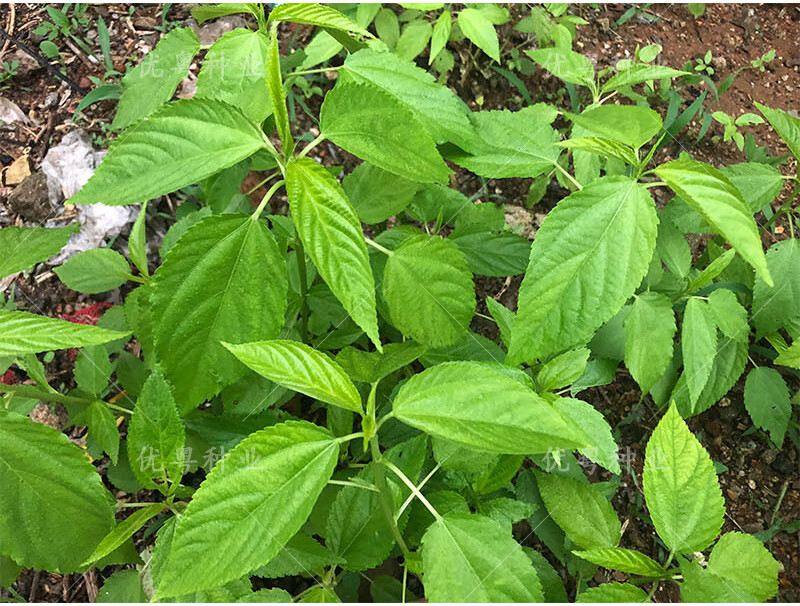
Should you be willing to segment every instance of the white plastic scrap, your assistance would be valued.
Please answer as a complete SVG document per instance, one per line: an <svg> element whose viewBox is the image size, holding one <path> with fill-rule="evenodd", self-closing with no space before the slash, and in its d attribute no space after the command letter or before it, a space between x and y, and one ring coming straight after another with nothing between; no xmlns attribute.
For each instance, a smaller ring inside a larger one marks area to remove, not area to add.
<svg viewBox="0 0 800 606"><path fill-rule="evenodd" d="M50 202L54 209L59 208L64 200L70 198L87 182L106 153L93 148L86 133L80 129L66 134L60 144L49 149L40 167L47 177ZM53 264L60 264L80 252L101 246L107 238L112 238L118 235L125 226L135 221L138 214L139 205L119 206L110 206L101 204L77 205L76 208L81 228L80 232L72 235L69 241L59 254L49 261Z"/></svg>

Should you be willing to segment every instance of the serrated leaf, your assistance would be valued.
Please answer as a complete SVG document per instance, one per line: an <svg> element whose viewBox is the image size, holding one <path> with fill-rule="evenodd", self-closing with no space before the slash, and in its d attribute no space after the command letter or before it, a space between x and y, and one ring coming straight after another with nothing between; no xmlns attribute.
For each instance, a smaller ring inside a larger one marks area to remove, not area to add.
<svg viewBox="0 0 800 606"><path fill-rule="evenodd" d="M224 3L214 5L210 4L194 6L190 11L193 18L200 24L211 19L238 13L249 13L258 18L259 12L253 9L259 6L249 3Z"/></svg>
<svg viewBox="0 0 800 606"><path fill-rule="evenodd" d="M113 464L117 464L119 448L119 433L114 415L105 402L97 401L88 406L85 413L86 423L89 430L89 435L95 440L102 450L108 454Z"/></svg>
<svg viewBox="0 0 800 606"><path fill-rule="evenodd" d="M0 232L0 278L22 271L26 271L32 268L34 264L44 261L57 254L64 246L77 228L77 224L61 228L48 228L40 227L30 228L11 226L4 227Z"/></svg>
<svg viewBox="0 0 800 606"><path fill-rule="evenodd" d="M724 175L714 168L704 163L692 160L675 160L654 169L655 174L664 181L692 208L703 216L717 233L725 237L743 258L755 268L757 272L768 284L772 284L757 227L749 208L737 189Z"/></svg>
<svg viewBox="0 0 800 606"><path fill-rule="evenodd" d="M595 407L588 403L574 398L558 398L556 404L561 412L568 417L584 431L589 438L589 446L579 448L578 451L588 459L602 466L615 474L620 474L618 448L610 426L601 413Z"/></svg>
<svg viewBox="0 0 800 606"><path fill-rule="evenodd" d="M273 25L270 29L266 60L267 77L266 81L275 121L275 125L281 141L283 154L291 157L294 144L291 132L286 101L287 94L283 86L280 62L280 55L277 34L277 25Z"/></svg>
<svg viewBox="0 0 800 606"><path fill-rule="evenodd" d="M779 195L784 185L784 179L781 173L774 166L752 162L746 162L722 167L719 171L735 185L748 205L752 213L756 213L762 210Z"/></svg>
<svg viewBox="0 0 800 606"><path fill-rule="evenodd" d="M68 288L83 293L96 294L117 288L126 282L130 275L130 266L125 258L117 252L108 248L98 248L81 252L62 265L53 269L59 278Z"/></svg>
<svg viewBox="0 0 800 606"><path fill-rule="evenodd" d="M447 158L478 175L488 178L523 177L535 177L553 169L562 151L557 131L550 126L557 115L555 108L545 104L537 104L517 111L497 110L471 113L470 120L478 136L462 145L464 152L451 152Z"/></svg>
<svg viewBox="0 0 800 606"><path fill-rule="evenodd" d="M137 509L124 520L117 524L102 540L97 546L94 551L81 566L84 567L88 566L110 554L114 551L147 523L151 519L163 511L166 506L162 503L153 503L153 504Z"/></svg>
<svg viewBox="0 0 800 606"><path fill-rule="evenodd" d="M464 336L475 312L475 300L473 279L463 255L454 243L435 236L417 235L408 238L394 250L386 263L382 287L391 322L407 336L422 344L433 348L453 345Z"/></svg>
<svg viewBox="0 0 800 606"><path fill-rule="evenodd" d="M90 204L100 202L113 205L138 203L179 189L208 177L245 159L264 146L263 132L236 108L220 101L197 98L178 101L155 112L134 128L120 136L116 143L84 187L68 201L73 204Z"/></svg>
<svg viewBox="0 0 800 606"><path fill-rule="evenodd" d="M646 273L656 241L657 217L649 193L634 181L621 177L603 177L565 198L549 213L538 231L531 250L531 260L520 290L518 311L513 330L509 356L512 363L539 358L585 343L600 326L612 318L632 294ZM566 299L571 305L562 304Z"/></svg>
<svg viewBox="0 0 800 606"><path fill-rule="evenodd" d="M674 403L658 424L648 441L643 476L643 488L646 502L656 531L669 549L675 553L690 553L703 550L711 544L718 535L724 520L725 509L724 502L714 466L708 454L680 416Z"/></svg>
<svg viewBox="0 0 800 606"><path fill-rule="evenodd" d="M544 453L553 448L575 449L589 444L590 440L577 425L538 395L524 382L527 378L516 370L497 365L469 362L451 362L437 365L414 376L403 385L394 400L393 411L398 419L431 435L448 439L478 451L502 454L529 454Z"/></svg>
<svg viewBox="0 0 800 606"><path fill-rule="evenodd" d="M205 56L197 81L197 97L202 98L219 99L239 108L243 113L257 123L263 122L272 112L272 103L267 89L266 68L268 45L267 38L261 33L242 28L238 28L226 33L213 44Z"/></svg>
<svg viewBox="0 0 800 606"><path fill-rule="evenodd" d="M378 333L374 278L370 267L366 245L358 218L346 195L339 184L323 167L312 160L303 158L289 162L287 169L287 189L290 208L297 232L317 270L353 320L365 332L380 351L381 345Z"/></svg>
<svg viewBox="0 0 800 606"><path fill-rule="evenodd" d="M711 374L713 358L716 352L716 327L714 319L707 303L701 299L693 297L687 302L681 332L681 342L683 363L690 400L693 405L697 403L704 388Z"/></svg>
<svg viewBox="0 0 800 606"><path fill-rule="evenodd" d="M659 293L647 291L636 296L630 312L625 320L625 363L632 375L639 385L643 394L647 394L669 366L674 350L673 341L677 328L671 302L667 297Z"/></svg>
<svg viewBox="0 0 800 606"><path fill-rule="evenodd" d="M128 256L144 277L149 275L147 256L146 224L147 200L141 206L139 213L130 233L128 246L129 250Z"/></svg>
<svg viewBox="0 0 800 606"><path fill-rule="evenodd" d="M371 37L370 33L338 10L328 6L311 3L285 3L277 6L271 11L268 18L269 22L286 21L301 24L313 25L323 28L331 28L346 32L352 32Z"/></svg>
<svg viewBox="0 0 800 606"><path fill-rule="evenodd" d="M411 180L423 183L446 182L451 172L438 153L434 140L424 129L412 110L391 94L371 84L344 83L338 85L326 95L320 111L320 125L322 133L334 143L357 156L383 169Z"/></svg>
<svg viewBox="0 0 800 606"><path fill-rule="evenodd" d="M560 354L543 365L536 376L537 382L543 390L553 391L571 384L583 374L591 352L588 348L580 348Z"/></svg>
<svg viewBox="0 0 800 606"><path fill-rule="evenodd" d="M121 570L110 575L99 589L96 598L96 603L140 603L145 602L149 599L143 589L139 571L132 569L127 570Z"/></svg>
<svg viewBox="0 0 800 606"><path fill-rule="evenodd" d="M792 116L783 110L770 108L758 102L754 102L756 106L767 119L771 125L780 136L795 157L800 159L800 119Z"/></svg>
<svg viewBox="0 0 800 606"><path fill-rule="evenodd" d="M588 588L576 597L576 603L643 603L650 602L646 593L640 588L630 584L613 582L615 583L606 583L593 587Z"/></svg>
<svg viewBox="0 0 800 606"><path fill-rule="evenodd" d="M498 63L500 63L500 53L498 36L491 21L480 10L473 8L464 8L458 14L458 24L461 31L467 38Z"/></svg>
<svg viewBox="0 0 800 606"><path fill-rule="evenodd" d="M525 238L510 232L504 232L496 233L484 231L451 237L463 253L472 272L479 275L504 277L522 274L527 266L530 255L530 242Z"/></svg>
<svg viewBox="0 0 800 606"><path fill-rule="evenodd" d="M720 332L728 338L737 338L745 341L750 330L747 326L748 318L747 310L741 305L733 291L722 288L712 291L708 298L708 308Z"/></svg>
<svg viewBox="0 0 800 606"><path fill-rule="evenodd" d="M130 467L136 477L144 486L166 490L166 477L173 483L179 482L185 471L185 466L183 449L186 441L185 430L168 384L161 373L153 372L146 380L137 399L136 405L129 426L127 444ZM159 485L152 481L158 479Z"/></svg>
<svg viewBox="0 0 800 606"><path fill-rule="evenodd" d="M746 380L744 391L744 402L748 412L755 425L768 432L772 442L778 449L782 445L792 411L789 389L778 371L773 368L761 367L755 367L749 373Z"/></svg>
<svg viewBox="0 0 800 606"><path fill-rule="evenodd" d="M555 48L541 48L533 50L526 50L525 53L539 65L558 78L566 82L582 85L591 88L595 87L594 76L594 66L589 58L571 50L563 50Z"/></svg>
<svg viewBox="0 0 800 606"><path fill-rule="evenodd" d="M773 244L766 253L767 267L775 283L770 287L760 276L756 276L753 289L752 322L760 335L770 334L783 328L800 335L800 307L797 303L800 299L800 242L796 239L789 239Z"/></svg>
<svg viewBox="0 0 800 606"><path fill-rule="evenodd" d="M586 130L606 138L618 141L633 148L638 148L648 142L661 130L662 124L661 118L658 113L650 109L636 106L630 106L610 104L590 107L579 114L567 114L572 121L581 126Z"/></svg>
<svg viewBox="0 0 800 606"><path fill-rule="evenodd" d="M411 202L419 188L418 184L383 170L366 162L362 162L348 175L342 180L342 187L361 221L370 224L379 223L402 212Z"/></svg>
<svg viewBox="0 0 800 606"><path fill-rule="evenodd" d="M658 65L633 64L617 73L604 83L601 87L601 93L604 93L645 82L667 78L673 79L690 73Z"/></svg>
<svg viewBox="0 0 800 606"><path fill-rule="evenodd" d="M410 21L406 24L397 42L394 53L401 58L409 61L414 59L425 50L432 35L432 25L423 19Z"/></svg>
<svg viewBox="0 0 800 606"><path fill-rule="evenodd" d="M574 150L583 151L602 156L611 156L623 161L633 166L638 165L638 161L634 152L627 145L611 139L601 137L589 136L582 136L575 138L571 138L560 143L561 146Z"/></svg>
<svg viewBox="0 0 800 606"><path fill-rule="evenodd" d="M791 346L779 353L775 360L776 365L777 364L788 366L794 368L800 369L800 337L793 342Z"/></svg>
<svg viewBox="0 0 800 606"><path fill-rule="evenodd" d="M149 115L170 100L177 87L186 76L194 56L200 49L200 43L194 31L188 27L182 27L173 30L165 35L158 43L154 49L147 54L139 65L126 73L122 80L123 92L112 125L113 129L123 129Z"/></svg>
<svg viewBox="0 0 800 606"><path fill-rule="evenodd" d="M323 571L325 567L341 565L345 562L329 549L321 544L311 536L301 531L288 541L281 552L266 565L253 572L254 575L266 578L278 578L297 575L312 576Z"/></svg>
<svg viewBox="0 0 800 606"><path fill-rule="evenodd" d="M181 412L187 411L244 375L244 367L223 348L220 340L235 343L275 337L283 327L288 287L286 264L266 223L248 216L224 214L208 217L190 228L174 247L154 276L152 297L153 331L156 354L173 388L173 394Z"/></svg>
<svg viewBox="0 0 800 606"><path fill-rule="evenodd" d="M83 452L69 441L64 434L15 413L0 411L0 485L4 486L0 494L0 542L4 553L24 567L63 573L75 572L113 525L113 507L99 475Z"/></svg>
<svg viewBox="0 0 800 606"><path fill-rule="evenodd" d="M383 352L367 352L351 347L344 348L336 355L336 361L354 381L358 381L366 383L374 383L396 371L408 365L425 353L426 348L422 345L409 340L402 343L389 343L383 346Z"/></svg>
<svg viewBox="0 0 800 606"><path fill-rule="evenodd" d="M553 474L537 473L537 481L540 493L550 515L563 530L572 542L586 549L594 549L617 546L621 535L621 525L615 511L609 502L593 485L567 477Z"/></svg>
<svg viewBox="0 0 800 606"><path fill-rule="evenodd" d="M223 343L242 363L261 375L283 386L305 394L320 401L338 406L356 412L362 412L361 398L355 386L341 367L325 354L302 343L285 340L275 340L234 345Z"/></svg>
<svg viewBox="0 0 800 606"><path fill-rule="evenodd" d="M226 459L213 468L178 521L156 592L156 600L220 586L268 563L296 533L308 517L315 501L329 479L337 462L339 445L327 431L304 421L292 421L266 428L252 434L231 451Z"/></svg>
<svg viewBox="0 0 800 606"><path fill-rule="evenodd" d="M450 37L452 26L452 18L449 10L444 10L439 16L435 23L432 31L428 65L432 64L434 60L445 47Z"/></svg>
<svg viewBox="0 0 800 606"><path fill-rule="evenodd" d="M475 514L447 514L432 524L422 539L425 598L431 602L541 602L543 598L540 581L531 562L514 539L509 528L487 517Z"/></svg>
<svg viewBox="0 0 800 606"><path fill-rule="evenodd" d="M595 564L611 570L618 570L623 572L645 576L661 576L666 574L666 569L657 562L638 551L617 547L599 548L582 551L572 551L576 555Z"/></svg>
<svg viewBox="0 0 800 606"><path fill-rule="evenodd" d="M66 321L25 312L0 310L0 356L17 356L54 350L97 345L127 337L131 334Z"/></svg>
<svg viewBox="0 0 800 606"><path fill-rule="evenodd" d="M549 561L540 552L528 547L521 548L531 560L541 582L544 600L549 603L566 603L568 600L563 581L560 575Z"/></svg>
<svg viewBox="0 0 800 606"><path fill-rule="evenodd" d="M74 370L74 376L79 389L87 394L98 395L107 387L112 371L108 353L104 346L97 345L84 347L79 353L75 361Z"/></svg>

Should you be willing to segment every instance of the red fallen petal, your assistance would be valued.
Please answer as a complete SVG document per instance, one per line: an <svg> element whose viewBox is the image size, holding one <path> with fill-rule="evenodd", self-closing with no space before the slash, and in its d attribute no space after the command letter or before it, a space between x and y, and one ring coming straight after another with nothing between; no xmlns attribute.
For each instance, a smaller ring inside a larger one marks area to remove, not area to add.
<svg viewBox="0 0 800 606"><path fill-rule="evenodd" d="M0 378L0 382L9 385L13 385L17 383L17 379L15 373L9 368Z"/></svg>

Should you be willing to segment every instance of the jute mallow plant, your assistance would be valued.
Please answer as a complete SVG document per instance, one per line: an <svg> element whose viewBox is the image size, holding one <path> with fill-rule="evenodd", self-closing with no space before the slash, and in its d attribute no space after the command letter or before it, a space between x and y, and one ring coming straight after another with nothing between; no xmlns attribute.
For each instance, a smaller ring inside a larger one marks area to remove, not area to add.
<svg viewBox="0 0 800 606"><path fill-rule="evenodd" d="M259 4L196 8L198 21L237 11L255 15L259 30L237 29L222 36L205 53L194 99L168 102L202 46L189 28L173 29L126 79L114 127L123 130L73 204L142 204L125 257L109 248L83 252L55 270L63 283L79 292L99 293L127 284L125 302L107 311L99 326L82 325L23 311L0 311L0 362L26 370L29 383L3 386L0 413L0 584L11 584L22 566L65 574L113 564L138 564L107 579L103 591L116 601L327 601L358 599L359 573L392 562L371 586L374 599L462 602L647 601L662 583L677 583L685 601L763 601L776 594L779 565L756 537L736 532L721 533L726 507L711 458L683 420L714 405L745 372L751 342L773 364L751 368L744 395L752 420L779 446L792 422L787 375L800 367L800 249L793 235L764 250L755 216L779 194L785 178L769 164L743 163L718 169L685 155L655 166L653 155L665 135L660 114L644 106L611 104L613 93L680 76L682 72L638 62L598 73L583 55L557 47L527 51L535 62L574 87L587 104L578 114L540 103L518 111L473 111L423 69L387 50L361 17L318 5L281 5L266 16ZM647 442L641 491L654 534L650 553L625 548L622 525L610 502L622 473L616 441L601 411L574 396L587 387L609 383L621 362L663 415ZM316 26L348 53L320 109L318 138L298 143L285 98L303 75L293 58L279 56L276 27L281 20ZM570 192L548 213L532 243L506 228L501 208L474 202L448 186L453 164L486 179L529 178L540 184L555 179ZM29 269L61 249L73 229L5 228L0 232L1 276ZM523 276L516 313L487 298L488 311L501 330L499 343L469 331L476 312L474 276ZM194 185L198 206L186 201L160 248L161 264L151 273L146 244L147 201ZM88 426L87 452L104 463L98 468L66 436L25 416L36 401L64 404L74 425ZM67 393L49 386L38 353L76 347L75 388ZM308 155L325 140L363 161L342 179ZM757 108L795 154L800 157L800 120L758 103ZM266 171L268 192L255 210L238 188L250 170ZM252 578L308 577L298 596L277 588L253 590ZM627 573L628 582L587 586L600 567ZM524 545L517 523L526 519L549 557ZM708 245L694 263L685 234L709 234ZM583 470L589 465L610 471L611 482L591 483ZM142 529L155 545L137 553L131 537ZM575 578L568 597L554 562ZM788 202L772 218L794 219ZM285 188L288 210L274 202ZM113 498L97 469L122 497ZM656 188L669 203L655 204Z"/></svg>

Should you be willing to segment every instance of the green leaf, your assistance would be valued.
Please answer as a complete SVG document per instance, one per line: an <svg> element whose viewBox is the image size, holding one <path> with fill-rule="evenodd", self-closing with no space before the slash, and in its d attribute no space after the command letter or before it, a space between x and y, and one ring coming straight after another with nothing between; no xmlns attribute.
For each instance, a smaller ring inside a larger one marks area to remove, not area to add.
<svg viewBox="0 0 800 606"><path fill-rule="evenodd" d="M713 291L708 298L708 308L711 312L717 327L726 337L733 339L746 340L749 332L747 311L739 302L733 291L721 288Z"/></svg>
<svg viewBox="0 0 800 606"><path fill-rule="evenodd" d="M714 466L708 454L680 416L674 403L654 430L647 445L643 479L643 488L646 501L656 531L669 549L675 553L690 553L703 550L710 545L719 533L724 519L725 509L724 502Z"/></svg>
<svg viewBox="0 0 800 606"><path fill-rule="evenodd" d="M711 374L713 358L716 352L716 327L714 319L707 303L701 299L692 296L687 303L681 333L681 343L684 368L690 400L693 406L697 403L704 388Z"/></svg>
<svg viewBox="0 0 800 606"><path fill-rule="evenodd" d="M464 255L471 271L478 275L503 277L517 275L524 273L530 256L530 242L525 238L510 232L495 233L483 231L452 237L451 241L455 243Z"/></svg>
<svg viewBox="0 0 800 606"><path fill-rule="evenodd" d="M428 65L432 64L434 60L445 47L450 37L452 26L452 18L449 10L444 10L437 19L434 25L431 37L430 49Z"/></svg>
<svg viewBox="0 0 800 606"><path fill-rule="evenodd" d="M264 145L263 136L259 128L234 107L219 101L197 98L178 101L151 114L148 119L122 135L84 187L69 200L73 204L104 203L114 205L137 203L174 191L201 180L235 164L253 154Z"/></svg>
<svg viewBox="0 0 800 606"><path fill-rule="evenodd" d="M649 602L647 594L640 588L630 584L613 582L615 583L605 583L595 587L588 588L576 597L576 603L642 603Z"/></svg>
<svg viewBox="0 0 800 606"><path fill-rule="evenodd" d="M733 260L736 253L736 249L728 249L711 261L705 269L698 275L691 280L685 290L688 292L695 292L709 284L723 272Z"/></svg>
<svg viewBox="0 0 800 606"><path fill-rule="evenodd" d="M134 569L117 571L109 576L98 591L96 599L96 603L140 603L148 601L148 598L144 591L141 580L139 571Z"/></svg>
<svg viewBox="0 0 800 606"><path fill-rule="evenodd" d="M776 357L775 362L777 364L788 366L795 368L800 369L800 337L794 341L790 347L784 350Z"/></svg>
<svg viewBox="0 0 800 606"><path fill-rule="evenodd" d="M0 555L0 587L5 588L10 588L17 579L22 571L22 567L9 557L5 555Z"/></svg>
<svg viewBox="0 0 800 606"><path fill-rule="evenodd" d="M170 100L177 87L186 76L193 58L200 49L200 43L194 31L188 27L182 27L173 30L165 35L158 43L154 49L145 56L140 64L126 73L122 80L123 90L112 125L112 129L123 129L149 115Z"/></svg>
<svg viewBox="0 0 800 606"><path fill-rule="evenodd" d="M689 74L690 73L658 65L632 64L617 73L604 83L601 87L601 93L617 90L637 84L654 80L661 80L665 78L674 78Z"/></svg>
<svg viewBox="0 0 800 606"><path fill-rule="evenodd" d="M280 578L288 576L316 574L323 572L326 567L340 565L345 562L328 548L321 544L311 536L301 531L288 541L281 552L266 565L253 572L255 576L267 578Z"/></svg>
<svg viewBox="0 0 800 606"><path fill-rule="evenodd" d="M59 319L23 312L0 310L0 356L16 356L53 350L83 347L89 345L97 345L127 337L131 334L104 329L89 325L78 324Z"/></svg>
<svg viewBox="0 0 800 606"><path fill-rule="evenodd" d="M477 133L476 137L462 145L465 152L453 152L447 157L459 165L485 178L535 177L553 169L561 153L558 132L550 126L557 115L555 108L545 104L537 104L517 111L499 110L478 112L471 115L470 119Z"/></svg>
<svg viewBox="0 0 800 606"><path fill-rule="evenodd" d="M178 483L186 470L183 451L186 440L184 427L170 389L161 373L153 372L146 380L139 394L133 415L129 423L127 446L131 470L139 481L145 486L152 488L158 487L163 491L167 490L166 477L173 483ZM153 479L159 479L159 484L154 483Z"/></svg>
<svg viewBox="0 0 800 606"><path fill-rule="evenodd" d="M591 107L585 110L580 114L566 114L572 121L587 130L600 136L617 141L634 148L639 148L659 133L662 127L662 121L658 113L650 109L636 106L613 105L609 104Z"/></svg>
<svg viewBox="0 0 800 606"><path fill-rule="evenodd" d="M123 285L130 277L130 266L125 258L117 252L108 248L98 248L81 252L54 270L61 280L68 288L80 292L94 294L111 290Z"/></svg>
<svg viewBox="0 0 800 606"><path fill-rule="evenodd" d="M108 385L112 370L108 353L105 347L98 345L92 345L82 349L75 361L74 370L74 375L78 388L86 394L99 395Z"/></svg>
<svg viewBox="0 0 800 606"><path fill-rule="evenodd" d="M129 257L134 264L144 276L149 276L147 257L146 226L146 220L147 202L145 201L142 205L136 220L131 230L128 247L129 249Z"/></svg>
<svg viewBox="0 0 800 606"><path fill-rule="evenodd" d="M578 448L579 452L588 459L602 466L615 474L620 474L618 449L610 426L603 416L595 407L588 403L574 398L558 398L556 402L560 412L567 416L584 431L589 438L589 446Z"/></svg>
<svg viewBox="0 0 800 606"><path fill-rule="evenodd" d="M44 261L57 254L64 246L77 228L77 224L61 228L48 228L40 227L30 228L11 226L4 227L0 232L0 278L22 271L26 271L32 268L36 263Z"/></svg>
<svg viewBox="0 0 800 606"><path fill-rule="evenodd" d="M320 123L322 133L333 142L353 154L383 169L408 179L423 183L446 182L451 172L438 153L433 139L424 129L412 110L405 106L394 96L370 84L345 83L337 86L327 94L320 110Z"/></svg>
<svg viewBox="0 0 800 606"><path fill-rule="evenodd" d="M424 51L427 46L432 34L432 26L426 20L414 20L406 24L399 38L394 52L398 56L406 60L412 60Z"/></svg>
<svg viewBox="0 0 800 606"><path fill-rule="evenodd" d="M611 570L618 570L623 572L645 576L661 576L666 574L666 569L657 562L638 551L617 547L599 548L583 551L572 551L576 555L595 564Z"/></svg>
<svg viewBox="0 0 800 606"><path fill-rule="evenodd" d="M692 160L677 160L657 167L654 172L672 188L688 205L703 216L717 233L725 237L743 258L755 268L757 272L768 284L772 285L757 227L749 208L734 185L721 173L707 164Z"/></svg>
<svg viewBox="0 0 800 606"><path fill-rule="evenodd" d="M365 332L380 351L381 345L378 331L375 298L375 286L362 229L353 207L338 182L320 165L310 159L304 158L288 162L286 175L289 204L295 226L308 254L322 277L353 320Z"/></svg>
<svg viewBox="0 0 800 606"><path fill-rule="evenodd" d="M527 376L516 370L497 365L472 362L451 362L437 365L414 376L403 385L394 400L393 411L398 419L431 435L448 439L475 450L503 454L534 454L547 452L552 448L576 449L590 444L590 439L573 421L538 395L525 383Z"/></svg>
<svg viewBox="0 0 800 606"><path fill-rule="evenodd" d="M285 260L265 222L248 216L224 214L208 217L190 228L173 248L154 276L152 297L153 331L156 354L172 386L175 399L181 411L187 411L244 375L244 368L220 344L220 340L236 343L277 336L284 324L288 285Z"/></svg>
<svg viewBox="0 0 800 606"><path fill-rule="evenodd" d="M332 28L340 31L356 33L366 36L373 37L370 33L346 16L340 11L328 6L311 3L285 3L277 6L271 11L268 18L269 22L286 21L300 24L313 25L323 28Z"/></svg>
<svg viewBox="0 0 800 606"><path fill-rule="evenodd" d="M561 146L574 150L583 151L603 156L610 156L619 159L632 166L637 166L639 163L634 152L626 145L614 140L602 137L586 136L571 138L560 143Z"/></svg>
<svg viewBox="0 0 800 606"><path fill-rule="evenodd" d="M720 172L735 186L746 202L752 213L756 213L762 210L778 196L783 188L784 182L783 176L775 167L765 164L746 162L727 166L720 168Z"/></svg>
<svg viewBox="0 0 800 606"><path fill-rule="evenodd" d="M97 401L89 405L85 412L86 418L86 423L89 429L89 434L109 456L113 464L117 464L119 448L119 433L114 415L105 402Z"/></svg>
<svg viewBox="0 0 800 606"><path fill-rule="evenodd" d="M476 308L473 279L463 255L454 243L436 236L417 235L408 238L396 248L386 263L382 288L388 309L391 323L407 336L428 347L444 347L453 345L460 340L468 329Z"/></svg>
<svg viewBox="0 0 800 606"><path fill-rule="evenodd" d="M268 49L268 39L261 33L242 28L238 28L225 34L211 46L205 57L197 81L197 94L198 98L220 99L238 108L256 123L262 123L272 112L272 103L267 88L266 66Z"/></svg>
<svg viewBox="0 0 800 606"><path fill-rule="evenodd" d="M277 26L273 25L270 30L266 61L267 79L267 85L273 113L275 117L275 125L282 143L282 151L285 156L291 156L294 147L286 102L287 94L282 83L279 48L277 34Z"/></svg>
<svg viewBox="0 0 800 606"><path fill-rule="evenodd" d="M151 519L163 511L166 506L162 503L155 503L141 508L135 509L133 513L114 527L109 534L105 536L95 549L93 553L81 565L81 567L87 567L104 557L110 554L114 551L139 530Z"/></svg>
<svg viewBox="0 0 800 606"><path fill-rule="evenodd" d="M536 377L537 382L543 390L553 391L570 385L582 375L585 369L591 351L587 348L581 348L569 351L557 356L542 366Z"/></svg>
<svg viewBox="0 0 800 606"><path fill-rule="evenodd" d="M0 484L4 487L0 493L0 542L3 552L24 567L63 573L75 572L113 525L113 506L96 470L82 451L68 440L66 435L18 414L0 411Z"/></svg>
<svg viewBox="0 0 800 606"><path fill-rule="evenodd" d="M268 563L296 533L309 516L314 503L329 479L337 462L339 445L327 431L302 420L282 423L253 433L232 450L227 457L213 468L178 521L156 593L155 600L219 586Z"/></svg>
<svg viewBox="0 0 800 606"><path fill-rule="evenodd" d="M756 106L767 119L771 125L780 136L795 157L800 159L800 119L792 116L783 110L770 108L757 102L754 102Z"/></svg>
<svg viewBox="0 0 800 606"><path fill-rule="evenodd" d="M800 242L796 239L788 239L774 244L768 250L766 256L767 267L774 281L773 285L768 285L760 276L756 276L753 292L752 323L756 328L759 335L771 334L784 327L794 334L800 335L800 307L797 303L800 299Z"/></svg>
<svg viewBox="0 0 800 606"><path fill-rule="evenodd" d="M519 309L512 334L509 356L512 363L539 358L585 343L600 326L612 318L622 307L646 274L656 241L657 217L649 193L634 181L621 177L604 177L565 198L548 214L534 240L531 251L531 260L520 290Z"/></svg>
<svg viewBox="0 0 800 606"><path fill-rule="evenodd" d="M637 295L624 324L625 332L625 363L632 375L639 385L643 394L647 394L668 368L673 354L673 341L677 328L671 301L665 296L659 293L647 291Z"/></svg>
<svg viewBox="0 0 800 606"><path fill-rule="evenodd" d="M556 48L542 48L524 51L530 58L544 69L563 81L584 86L591 88L595 88L594 75L594 67L589 58L571 50L560 50Z"/></svg>
<svg viewBox="0 0 800 606"><path fill-rule="evenodd" d="M285 340L276 340L234 345L223 343L239 360L254 371L278 384L300 392L320 401L341 407L356 412L362 412L361 398L355 386L342 368L325 354L302 343Z"/></svg>
<svg viewBox="0 0 800 606"><path fill-rule="evenodd" d="M255 10L258 6L250 3L224 3L214 5L210 4L194 6L190 11L192 16L200 25L206 21L231 14L244 13L249 13L256 17L263 16L263 8L261 11Z"/></svg>
<svg viewBox="0 0 800 606"><path fill-rule="evenodd" d="M370 224L376 224L402 212L410 204L419 188L418 184L383 170L367 162L362 162L348 175L342 180L342 187L362 222Z"/></svg>
<svg viewBox="0 0 800 606"><path fill-rule="evenodd" d="M667 217L660 217L658 236L656 247L656 253L666 266L668 270L683 279L688 276L691 265L692 258L691 251L683 234Z"/></svg>
<svg viewBox="0 0 800 606"><path fill-rule="evenodd" d="M544 600L549 603L566 603L568 600L562 579L559 574L550 562L539 552L531 548L523 547L523 550L531 560L541 582Z"/></svg>
<svg viewBox="0 0 800 606"><path fill-rule="evenodd" d="M393 97L414 114L422 127L438 144L450 141L461 146L474 139L475 133L468 117L470 112L461 99L447 87L437 83L432 75L417 66L411 61L404 60L393 53L379 52L372 49L364 49L348 56L340 73L340 78L345 82L349 81L373 84Z"/></svg>
<svg viewBox="0 0 800 606"><path fill-rule="evenodd" d="M686 602L764 602L776 595L778 588L778 576L781 566L755 536L734 532L730 532L723 535L714 547L708 560L708 566L704 569L694 562L681 562L681 569L684 575L684 582L681 586L681 595Z"/></svg>
<svg viewBox="0 0 800 606"><path fill-rule="evenodd" d="M596 549L617 546L621 536L621 525L615 511L607 499L591 484L567 477L553 474L536 473L540 493L547 509L554 521L561 527L572 542L585 549Z"/></svg>
<svg viewBox="0 0 800 606"><path fill-rule="evenodd" d="M458 13L458 24L461 31L467 38L498 63L500 63L500 53L498 36L491 21L480 10L473 8L465 8Z"/></svg>
<svg viewBox="0 0 800 606"><path fill-rule="evenodd" d="M761 367L755 367L749 373L746 380L744 392L744 402L749 414L755 425L768 432L771 440L777 449L781 447L792 411L789 389L778 371L773 368Z"/></svg>
<svg viewBox="0 0 800 606"><path fill-rule="evenodd" d="M430 602L541 602L543 598L540 581L531 562L511 535L510 529L487 517L475 514L447 514L429 527L422 540L425 597Z"/></svg>
<svg viewBox="0 0 800 606"><path fill-rule="evenodd" d="M336 355L336 361L353 380L368 383L374 383L396 371L410 364L426 352L426 348L422 345L409 340L401 343L389 343L383 346L383 352L367 352L351 347L344 348Z"/></svg>

